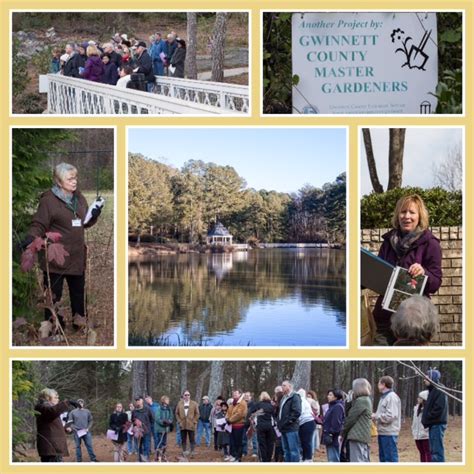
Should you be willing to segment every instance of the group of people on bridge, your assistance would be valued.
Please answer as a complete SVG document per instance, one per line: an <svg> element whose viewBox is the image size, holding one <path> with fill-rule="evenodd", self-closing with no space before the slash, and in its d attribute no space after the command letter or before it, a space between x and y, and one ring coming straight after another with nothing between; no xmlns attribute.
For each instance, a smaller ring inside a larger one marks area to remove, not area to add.
<svg viewBox="0 0 474 474"><path fill-rule="evenodd" d="M302 389L295 391L292 383L287 380L275 388L272 397L264 390L255 402L251 393L235 389L229 399L219 395L214 402L204 395L200 404L192 399L190 390L184 390L178 402L173 408L170 404L170 397L163 395L157 404L150 395L137 395L126 412L119 402L110 417L107 437L113 444L115 462L125 462L128 456L136 454L138 462L167 461L168 433L176 430L176 443L181 449L185 459L192 459L204 436L206 447L211 449L211 434L214 450L221 453L224 462L239 462L250 452L262 462L313 462L317 451L324 444L328 462L370 462L370 449L372 437L377 436L380 462L398 462L398 439L401 427L401 400L394 390L394 379L389 376L382 376L377 385L380 396L376 411L372 407L372 387L366 378L358 378L353 381L351 390L347 393L335 388L328 390L326 396L327 402L320 406L316 393ZM37 422L37 446L42 462L60 462L68 453L65 432L73 432L75 441L77 462L82 460L81 441L85 444L92 462L97 461L93 450L91 433L92 417L90 411L85 409L83 400L59 402L57 391L44 388L35 407ZM448 415L448 402L446 391L440 383L441 373L436 369L431 369L425 374L424 383L426 389L419 393L412 420L412 433L420 455L420 462L444 462L444 438Z"/></svg>
<svg viewBox="0 0 474 474"><path fill-rule="evenodd" d="M126 34L115 34L110 41L102 44L92 40L76 43L67 43L64 50L56 47L52 51L52 58L49 72L75 78L81 78L95 82L107 84L125 88L142 88L135 86L135 82L146 84L146 90L151 93L155 87L156 76L169 76L184 78L184 71L186 55L186 42L177 36L176 32L171 32L163 39L161 33L157 32L149 37L149 43L133 39L128 39ZM137 77L137 81L132 80Z"/></svg>

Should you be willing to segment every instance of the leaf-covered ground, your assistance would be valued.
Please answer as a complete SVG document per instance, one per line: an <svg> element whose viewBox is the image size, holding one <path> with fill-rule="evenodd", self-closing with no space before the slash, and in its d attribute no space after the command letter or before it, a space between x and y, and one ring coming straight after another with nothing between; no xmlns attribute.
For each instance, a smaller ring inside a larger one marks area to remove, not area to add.
<svg viewBox="0 0 474 474"><path fill-rule="evenodd" d="M462 421L461 417L450 418L445 437L445 449L446 461L451 462L462 462ZM194 457L190 460L183 457L180 449L176 446L175 439L175 433L169 434L168 460L172 462L223 462L223 456L212 448L207 448L203 446L196 448ZM399 458L400 462L419 462L419 455L411 434L411 419L408 419L403 422L401 434L399 440ZM93 436L94 451L99 461L106 462L113 462L113 458L112 443L104 435ZM70 456L64 459L65 462L75 462L75 450L73 438L68 436L68 443ZM371 462L378 462L378 451L376 438L372 438L371 453ZM314 461L318 463L327 461L325 450L321 446L321 450L317 452ZM37 461L38 458L34 448L27 451L28 461ZM243 458L243 462L258 462L257 458L251 456L251 449L249 455ZM128 462L137 462L137 455L133 455L128 458ZM83 460L88 462L88 457L85 449L83 446Z"/></svg>
<svg viewBox="0 0 474 474"><path fill-rule="evenodd" d="M65 335L70 346L108 346L113 345L114 333L114 199L112 191L102 194L106 201L106 205L96 225L86 231L86 243L88 247L88 258L86 274L86 289L87 297L88 325L76 331L72 327L72 319L66 281L64 285L63 299L61 303L62 313L66 319L66 326ZM67 344L64 338L41 340L38 332L42 319L42 310L33 310L37 315L34 322L21 325L13 323L13 344L17 346L22 345L55 345L66 346ZM95 192L83 192L89 204L95 199ZM38 297L42 296L38 288Z"/></svg>

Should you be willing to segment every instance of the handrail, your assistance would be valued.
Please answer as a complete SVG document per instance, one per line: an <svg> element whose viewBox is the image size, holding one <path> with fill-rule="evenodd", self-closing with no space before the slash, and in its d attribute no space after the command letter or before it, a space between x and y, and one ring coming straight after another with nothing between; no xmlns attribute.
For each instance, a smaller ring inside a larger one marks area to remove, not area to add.
<svg viewBox="0 0 474 474"><path fill-rule="evenodd" d="M178 114L196 115L235 114L240 112L233 109L227 109L207 104L164 95L128 89L81 79L68 77L56 74L48 74L48 112L52 114L78 114L89 115L93 114L112 115L134 115L138 114L155 115L169 114L173 115Z"/></svg>

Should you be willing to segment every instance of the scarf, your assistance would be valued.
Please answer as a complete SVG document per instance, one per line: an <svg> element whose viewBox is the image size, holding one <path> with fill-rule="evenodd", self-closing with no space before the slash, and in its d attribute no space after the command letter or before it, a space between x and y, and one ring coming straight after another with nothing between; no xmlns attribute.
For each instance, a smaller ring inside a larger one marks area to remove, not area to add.
<svg viewBox="0 0 474 474"><path fill-rule="evenodd" d="M70 195L66 195L62 189L56 184L55 183L51 189L51 190L55 196L70 206L72 206L74 201L76 198L75 194Z"/></svg>
<svg viewBox="0 0 474 474"><path fill-rule="evenodd" d="M399 231L394 232L390 237L390 241L391 245L397 256L398 261L405 256L408 252L412 246L421 236L425 232L417 227L413 232L409 232L404 234Z"/></svg>

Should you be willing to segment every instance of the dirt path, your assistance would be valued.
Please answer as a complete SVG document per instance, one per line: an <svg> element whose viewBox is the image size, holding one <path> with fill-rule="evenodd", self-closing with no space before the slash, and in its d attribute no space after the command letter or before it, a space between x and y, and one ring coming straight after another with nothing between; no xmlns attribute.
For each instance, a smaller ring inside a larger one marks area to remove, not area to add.
<svg viewBox="0 0 474 474"><path fill-rule="evenodd" d="M182 456L181 450L176 445L174 432L169 435L168 448L168 460L171 462L223 462L223 457L220 452L216 451L212 448L208 448L204 446L196 447L195 454L192 459L188 460ZM445 438L445 445L446 461L451 462L462 462L462 421L460 417L450 419ZM418 452L411 435L411 420L405 420L399 440L399 452L400 462L419 462ZM111 442L103 436L93 436L94 451L99 461L104 462L113 462L113 455ZM70 456L63 459L66 462L75 462L75 449L72 437L68 437L68 441ZM378 462L378 451L376 438L373 438L371 448L371 462ZM324 446L321 450L316 453L314 460L316 462L327 462ZM35 450L28 450L28 461L37 461L37 456ZM251 456L251 449L249 454L243 458L243 462L258 462L257 458ZM137 456L133 455L128 458L128 462L137 462ZM88 461L88 457L85 449L83 446L83 457L84 461Z"/></svg>

